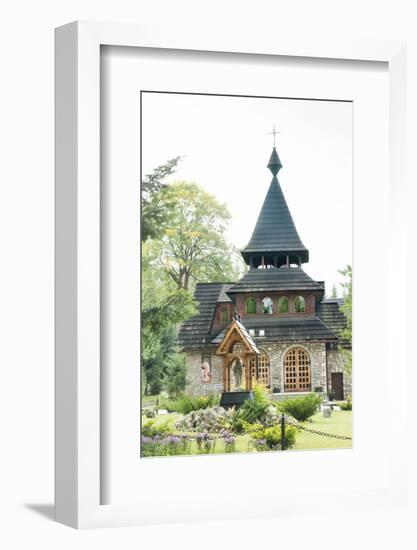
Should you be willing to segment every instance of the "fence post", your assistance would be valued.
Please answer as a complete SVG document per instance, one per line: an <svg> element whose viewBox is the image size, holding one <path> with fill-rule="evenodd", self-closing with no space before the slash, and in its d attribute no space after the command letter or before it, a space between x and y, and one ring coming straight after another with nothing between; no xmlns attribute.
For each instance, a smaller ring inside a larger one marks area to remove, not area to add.
<svg viewBox="0 0 417 550"><path fill-rule="evenodd" d="M286 414L282 413L281 418L281 450L285 450L286 448L286 444L285 425L286 427L285 415Z"/></svg>

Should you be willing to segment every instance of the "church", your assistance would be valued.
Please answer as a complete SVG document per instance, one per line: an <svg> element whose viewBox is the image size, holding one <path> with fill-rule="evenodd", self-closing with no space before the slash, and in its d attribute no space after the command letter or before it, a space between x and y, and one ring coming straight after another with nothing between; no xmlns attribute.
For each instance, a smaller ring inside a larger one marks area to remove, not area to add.
<svg viewBox="0 0 417 550"><path fill-rule="evenodd" d="M178 333L178 345L186 358L186 392L195 395L250 391L257 382L266 386L275 400L306 394L312 391L322 392L340 401L351 395L351 377L345 366L345 358L341 349L350 349L350 343L340 336L346 325L346 318L341 309L342 299L325 299L325 282L313 280L302 268L309 260L309 251L300 239L277 176L282 164L274 145L268 165L272 179L250 240L241 253L249 269L238 282L197 283L194 297L198 307L198 314L182 323Z"/></svg>

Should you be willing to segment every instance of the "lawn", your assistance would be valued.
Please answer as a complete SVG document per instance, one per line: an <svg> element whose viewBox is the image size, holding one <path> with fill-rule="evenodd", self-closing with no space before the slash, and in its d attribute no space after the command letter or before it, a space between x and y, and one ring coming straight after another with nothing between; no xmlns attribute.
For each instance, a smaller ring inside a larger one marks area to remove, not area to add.
<svg viewBox="0 0 417 550"><path fill-rule="evenodd" d="M352 411L333 411L331 418L324 418L322 413L316 413L311 420L302 424L308 428L332 434L336 434L348 436L352 435ZM352 441L332 438L299 430L296 437L296 444L291 450L325 449L346 448L352 447ZM155 420L156 424L167 423L173 434L175 431L175 422L183 415L174 413L157 416ZM250 438L248 435L236 436L236 445L235 452L247 452L252 450ZM225 449L223 441L219 438L216 442L214 453L224 453ZM197 452L197 445L193 441L191 449L192 454ZM143 418L143 423L149 419Z"/></svg>
<svg viewBox="0 0 417 550"><path fill-rule="evenodd" d="M312 417L311 422L308 421L303 424L308 428L332 434L337 434L352 437L352 411L333 411L331 418L324 418L322 413L317 413ZM348 448L352 447L352 440L337 439L310 433L303 431L298 431L296 438L296 443L292 450L340 448Z"/></svg>

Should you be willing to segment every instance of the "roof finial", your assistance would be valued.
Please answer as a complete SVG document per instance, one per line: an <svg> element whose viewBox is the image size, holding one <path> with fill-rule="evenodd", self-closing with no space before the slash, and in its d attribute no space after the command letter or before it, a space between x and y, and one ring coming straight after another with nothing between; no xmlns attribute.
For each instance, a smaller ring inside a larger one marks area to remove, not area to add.
<svg viewBox="0 0 417 550"><path fill-rule="evenodd" d="M276 145L275 142L275 137L277 133L278 135L279 131L276 131L276 128L274 124L273 127L273 131L268 134L273 135L273 145L274 149Z"/></svg>
<svg viewBox="0 0 417 550"><path fill-rule="evenodd" d="M273 132L268 133L273 135L273 150L267 166L271 171L274 177L276 176L279 171L282 167L282 165L275 147L275 136L279 133L276 129L274 124L273 128Z"/></svg>

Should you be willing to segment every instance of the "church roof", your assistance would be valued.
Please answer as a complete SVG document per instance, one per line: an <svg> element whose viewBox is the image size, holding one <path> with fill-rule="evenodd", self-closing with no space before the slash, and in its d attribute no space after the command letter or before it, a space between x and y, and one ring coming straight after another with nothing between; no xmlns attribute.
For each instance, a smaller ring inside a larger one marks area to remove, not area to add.
<svg viewBox="0 0 417 550"><path fill-rule="evenodd" d="M343 299L327 299L317 303L316 312L318 316L326 326L339 337L341 333L347 326L347 321L346 317L341 309L344 303ZM339 340L343 347L351 347L351 343L344 339Z"/></svg>
<svg viewBox="0 0 417 550"><path fill-rule="evenodd" d="M337 336L317 317L313 315L309 317L297 318L282 318L282 319L262 317L263 318L245 318L243 322L248 331L252 329L255 331L254 338L258 345L263 341L319 341L323 340L328 341L337 341ZM225 334L224 330L214 337L213 344L217 345L221 342ZM261 328L264 332L264 336L258 336Z"/></svg>
<svg viewBox="0 0 417 550"><path fill-rule="evenodd" d="M260 316L242 319L240 323L246 331L254 328L255 332L254 341L258 344L264 340L283 341L337 341L340 333L346 325L346 319L340 308L339 301L325 300L317 304L316 315L297 317L286 316L282 319L270 316ZM222 303L226 290L230 287L230 283L199 283L196 288L194 297L198 304L199 313L182 324L177 335L177 342L181 349L200 349L217 345L224 335L224 330L212 331L212 325L217 303ZM265 329L265 337L258 337L258 329ZM272 270L258 270L264 273ZM342 345L347 345L346 341L341 341ZM294 270L297 268L288 268Z"/></svg>
<svg viewBox="0 0 417 550"><path fill-rule="evenodd" d="M235 341L237 335L241 340L244 344L248 352L252 352L256 354L261 354L255 343L252 337L248 332L244 325L239 321L234 318L227 328L223 332L222 330L223 337L216 342L220 345L219 346L216 352L218 354L225 354L227 351L227 347L231 344L230 340Z"/></svg>
<svg viewBox="0 0 417 550"><path fill-rule="evenodd" d="M255 226L254 230L247 246L241 251L246 261L249 256L256 254L278 253L293 253L301 256L303 262L308 261L308 251L302 242L299 236L282 190L276 175L278 171L281 167L281 163L274 147L268 166L273 173L273 177Z"/></svg>
<svg viewBox="0 0 417 550"><path fill-rule="evenodd" d="M260 269L252 268L235 284L226 291L230 294L242 292L274 291L295 290L299 291L308 290L324 290L323 284L315 281L308 275L304 271L301 267L280 267L282 268Z"/></svg>
<svg viewBox="0 0 417 550"><path fill-rule="evenodd" d="M180 346L185 348L194 347L202 347L206 342L209 346L212 338L209 336L217 302L230 301L224 291L230 287L230 283L197 283L194 294L194 298L198 305L198 314L183 322L179 330L177 337L177 341Z"/></svg>

